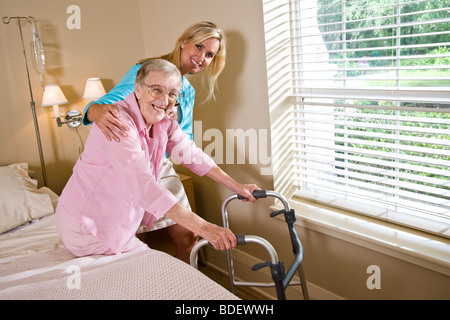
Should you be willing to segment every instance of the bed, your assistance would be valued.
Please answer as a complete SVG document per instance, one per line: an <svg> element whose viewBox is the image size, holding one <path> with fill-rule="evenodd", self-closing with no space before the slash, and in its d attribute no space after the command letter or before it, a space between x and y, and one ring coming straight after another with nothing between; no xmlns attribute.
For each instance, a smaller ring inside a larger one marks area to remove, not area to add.
<svg viewBox="0 0 450 320"><path fill-rule="evenodd" d="M55 223L55 212L58 196L48 188L36 188L37 183L28 175L28 165L23 163L0 167L0 299L14 299L19 300L30 299L37 300L44 299L83 300L87 299L110 300L116 299L127 300L234 300L239 299L223 287L213 281L194 268L163 252L147 248L134 252L111 256L92 256L76 258L65 248L58 234Z"/></svg>

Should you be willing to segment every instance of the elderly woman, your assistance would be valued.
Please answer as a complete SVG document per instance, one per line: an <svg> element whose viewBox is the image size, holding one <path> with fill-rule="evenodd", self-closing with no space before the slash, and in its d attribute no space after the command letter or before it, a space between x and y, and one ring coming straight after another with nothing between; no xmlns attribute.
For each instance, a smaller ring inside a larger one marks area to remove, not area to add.
<svg viewBox="0 0 450 320"><path fill-rule="evenodd" d="M181 129L193 140L192 126L195 91L193 87L185 76L189 74L196 74L201 72L206 80L203 88L207 90L207 99L213 98L217 79L225 66L226 50L226 41L224 31L212 22L200 22L190 25L178 38L172 51L161 58L171 62L176 66L182 75L181 98L176 107L169 112L169 117L177 119ZM119 137L126 137L127 127L126 123L122 122L113 103L124 99L134 90L136 75L142 63L149 59L146 59L131 67L118 84L104 96L98 100L92 102L86 106L83 122L86 125L93 121L109 140L121 141ZM176 257L188 263L191 249L197 241L196 235L167 217L163 217L155 222L150 230L166 228L176 248ZM165 158L161 171L161 184L171 191L180 201L185 206L190 208L189 202L181 182L174 169L170 160ZM138 232L149 231L143 224Z"/></svg>
<svg viewBox="0 0 450 320"><path fill-rule="evenodd" d="M150 228L154 220L166 216L185 228L211 242L215 249L228 249L236 246L236 239L230 230L209 223L179 203L178 199L170 192L159 184L161 169L166 152L179 162L198 175L205 175L226 186L233 192L252 199L251 193L259 187L255 185L244 185L235 181L224 172L188 138L175 120L171 120L166 116L178 100L182 80L179 71L173 64L161 59L155 59L144 63L137 73L134 92L117 104L121 120L129 127L128 134L117 143L108 142L98 127L94 124L87 139L84 151L74 167L73 174L62 192L57 209L57 223L59 232L65 245L76 257L95 254L116 254L141 248L146 246L136 238L135 233L142 221Z"/></svg>

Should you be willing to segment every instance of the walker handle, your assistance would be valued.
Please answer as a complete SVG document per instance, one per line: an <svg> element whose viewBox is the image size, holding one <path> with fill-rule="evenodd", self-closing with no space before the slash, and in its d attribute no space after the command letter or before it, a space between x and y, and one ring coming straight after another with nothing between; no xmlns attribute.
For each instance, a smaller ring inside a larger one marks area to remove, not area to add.
<svg viewBox="0 0 450 320"><path fill-rule="evenodd" d="M244 245L246 244L245 235L246 234L235 234L235 235L237 239L237 245Z"/></svg>
<svg viewBox="0 0 450 320"><path fill-rule="evenodd" d="M244 234L234 234L237 240L237 245L244 245L247 243L245 237L247 236ZM195 245L201 247L207 245L212 246L212 244L206 240L204 239L202 239Z"/></svg>
<svg viewBox="0 0 450 320"><path fill-rule="evenodd" d="M259 198L265 198L267 197L266 192L266 190L254 190L252 194L254 198L258 199ZM243 196L238 194L237 197L240 200L247 199L247 198Z"/></svg>

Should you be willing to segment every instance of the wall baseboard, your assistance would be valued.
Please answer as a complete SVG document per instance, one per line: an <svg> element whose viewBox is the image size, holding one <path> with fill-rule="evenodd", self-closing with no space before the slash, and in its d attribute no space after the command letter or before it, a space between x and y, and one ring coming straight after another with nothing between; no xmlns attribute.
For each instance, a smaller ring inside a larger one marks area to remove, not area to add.
<svg viewBox="0 0 450 320"><path fill-rule="evenodd" d="M270 274L267 270L263 271L251 271L252 266L263 261L238 249L233 249L233 262L235 273L235 278L237 281L254 282L271 283L272 279ZM223 251L217 251L207 247L207 256L208 266L215 269L221 273L228 274L226 258L226 253ZM307 287L310 299L311 300L344 300L343 298L316 285L308 281L307 273L306 276ZM286 290L286 296L288 300L303 300L302 288L298 285L291 285ZM271 300L276 300L277 298L276 293L274 288L250 287L255 291ZM293 281L299 281L298 276L294 276Z"/></svg>

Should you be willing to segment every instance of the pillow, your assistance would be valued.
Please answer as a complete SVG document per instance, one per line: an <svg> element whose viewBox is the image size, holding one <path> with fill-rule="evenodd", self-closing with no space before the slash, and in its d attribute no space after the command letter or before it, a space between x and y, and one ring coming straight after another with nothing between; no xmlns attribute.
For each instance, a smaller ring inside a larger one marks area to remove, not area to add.
<svg viewBox="0 0 450 320"><path fill-rule="evenodd" d="M0 234L27 223L33 220L41 218L54 212L54 209L49 195L37 189L37 181L30 178L28 174L28 163L19 163L0 167Z"/></svg>

